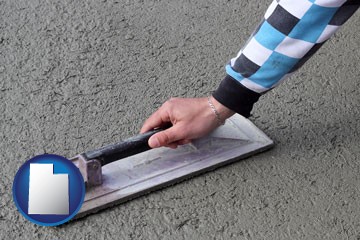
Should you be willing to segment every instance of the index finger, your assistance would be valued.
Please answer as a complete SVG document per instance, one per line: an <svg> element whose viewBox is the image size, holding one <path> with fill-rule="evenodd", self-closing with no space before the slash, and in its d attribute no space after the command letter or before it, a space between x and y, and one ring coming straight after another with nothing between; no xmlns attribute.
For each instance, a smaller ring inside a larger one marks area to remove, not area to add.
<svg viewBox="0 0 360 240"><path fill-rule="evenodd" d="M165 124L166 123L170 122L170 117L167 111L164 110L163 107L161 107L151 115L144 123L140 131L140 133L144 133L157 127L159 127Z"/></svg>

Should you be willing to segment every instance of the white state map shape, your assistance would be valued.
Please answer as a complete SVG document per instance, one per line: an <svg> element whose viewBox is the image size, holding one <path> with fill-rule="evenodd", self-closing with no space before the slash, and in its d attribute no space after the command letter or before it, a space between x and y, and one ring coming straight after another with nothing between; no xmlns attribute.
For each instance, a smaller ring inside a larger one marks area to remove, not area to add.
<svg viewBox="0 0 360 240"><path fill-rule="evenodd" d="M28 214L42 214L65 215L69 215L69 185L68 174L53 174L53 164L30 164L29 190L28 209Z"/></svg>

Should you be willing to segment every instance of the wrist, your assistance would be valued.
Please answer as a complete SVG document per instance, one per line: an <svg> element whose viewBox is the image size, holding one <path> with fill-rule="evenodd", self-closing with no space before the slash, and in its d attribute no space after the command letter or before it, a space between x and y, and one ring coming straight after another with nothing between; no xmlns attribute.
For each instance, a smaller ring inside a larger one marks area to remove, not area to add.
<svg viewBox="0 0 360 240"><path fill-rule="evenodd" d="M217 90L213 93L213 97L219 101L222 104L237 113L247 118L248 118L255 102L257 102L260 96L260 93L255 92L242 85L241 83L233 78L228 74L220 84Z"/></svg>
<svg viewBox="0 0 360 240"><path fill-rule="evenodd" d="M222 121L224 121L228 118L235 114L236 113L232 110L228 108L219 102L212 96L210 96L210 99L219 115Z"/></svg>

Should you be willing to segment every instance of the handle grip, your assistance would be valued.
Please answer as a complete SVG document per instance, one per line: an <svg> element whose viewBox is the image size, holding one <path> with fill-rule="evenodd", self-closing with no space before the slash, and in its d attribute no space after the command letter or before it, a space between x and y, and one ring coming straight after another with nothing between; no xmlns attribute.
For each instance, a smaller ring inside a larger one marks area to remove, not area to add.
<svg viewBox="0 0 360 240"><path fill-rule="evenodd" d="M124 158L146 151L152 149L148 145L148 141L151 136L157 133L166 129L167 128L156 128L158 129L151 130L147 132L130 138L120 142L102 147L94 150L88 151L82 154L86 160L96 159L100 162L102 166L118 160Z"/></svg>

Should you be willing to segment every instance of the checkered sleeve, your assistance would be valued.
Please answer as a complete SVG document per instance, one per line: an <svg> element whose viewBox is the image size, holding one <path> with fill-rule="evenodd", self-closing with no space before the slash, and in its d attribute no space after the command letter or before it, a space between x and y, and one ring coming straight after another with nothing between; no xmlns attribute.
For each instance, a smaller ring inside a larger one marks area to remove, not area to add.
<svg viewBox="0 0 360 240"><path fill-rule="evenodd" d="M274 0L268 8L265 14L264 18L245 45L239 52L226 66L226 71L227 75L218 88L213 94L214 98L224 105L245 117L249 117L254 103L258 100L261 95L275 87L299 68L337 31L339 27L351 17L359 7L360 0Z"/></svg>

